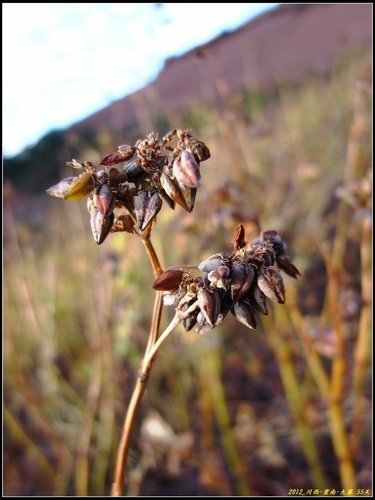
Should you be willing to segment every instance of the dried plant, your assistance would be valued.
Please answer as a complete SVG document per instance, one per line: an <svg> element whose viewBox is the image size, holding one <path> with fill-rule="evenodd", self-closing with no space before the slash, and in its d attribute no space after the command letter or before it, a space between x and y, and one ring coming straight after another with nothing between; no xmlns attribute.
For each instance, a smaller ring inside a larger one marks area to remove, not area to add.
<svg viewBox="0 0 375 500"><path fill-rule="evenodd" d="M78 200L86 198L93 238L97 244L102 244L110 233L122 231L137 235L142 239L155 276L153 288L157 291L147 346L127 412L119 445L112 492L113 497L122 494L125 469L131 435L140 402L157 352L162 343L181 321L187 332L195 328L199 334L205 334L221 323L229 312L241 323L252 330L256 328L256 314L268 315L267 299L283 305L285 301L285 291L281 270L295 279L300 273L288 257L286 244L278 232L273 230L265 231L251 243L245 242L245 229L240 223L234 233L232 254L216 253L196 266L182 267L171 267L163 271L151 240L151 234L164 200L173 210L176 203L189 212L193 211L197 190L201 184L200 163L210 158L210 152L206 145L186 130L172 130L160 140L156 134L150 133L146 139L137 141L134 146L127 145L119 146L116 152L107 155L99 162L103 169L96 168L91 162L82 162L74 159L67 163L69 167L85 171L79 175L65 178L47 190L49 195L68 200ZM159 327L163 303L175 304L175 315L166 329L159 336ZM193 275L193 268L204 273L198 276Z"/></svg>
<svg viewBox="0 0 375 500"><path fill-rule="evenodd" d="M74 159L66 164L72 168L86 171L79 176L65 178L47 190L49 195L68 200L79 200L88 196L87 203L93 237L97 244L102 244L110 232L123 231L145 235L149 234L158 214L162 207L164 199L173 210L176 203L189 212L193 211L197 189L200 185L200 162L206 160L211 156L206 145L192 136L188 131L172 130L160 140L152 132L146 139L137 141L134 146L122 145L118 147L118 151L107 155L99 162L105 169L99 170L90 162L81 162ZM115 207L126 213L118 213L115 218ZM116 167L121 164L126 164L122 170ZM174 140L178 143L173 145Z"/></svg>

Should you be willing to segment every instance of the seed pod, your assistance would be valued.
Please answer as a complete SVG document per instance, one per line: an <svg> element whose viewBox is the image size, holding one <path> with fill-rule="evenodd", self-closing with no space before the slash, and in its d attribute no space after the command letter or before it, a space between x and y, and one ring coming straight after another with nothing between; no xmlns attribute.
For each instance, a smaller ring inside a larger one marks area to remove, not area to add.
<svg viewBox="0 0 375 500"><path fill-rule="evenodd" d="M101 160L100 165L110 166L119 164L132 158L137 148L130 146L126 145L124 146L120 146L117 152L113 153L107 155Z"/></svg>
<svg viewBox="0 0 375 500"><path fill-rule="evenodd" d="M246 326L251 329L256 329L256 322L254 314L250 304L246 299L241 300L243 301L238 302L234 302L231 308L231 312L236 318L239 321Z"/></svg>
<svg viewBox="0 0 375 500"><path fill-rule="evenodd" d="M215 291L210 291L206 288L201 288L198 292L197 296L198 304L202 313L207 321L210 325L214 326L217 320L220 313L221 307L221 302L219 294Z"/></svg>
<svg viewBox="0 0 375 500"><path fill-rule="evenodd" d="M198 164L191 152L185 149L183 149L179 158L176 159L173 164L173 174L179 182L187 187L196 188L200 186L200 180L201 178Z"/></svg>
<svg viewBox="0 0 375 500"><path fill-rule="evenodd" d="M142 191L135 199L135 213L137 221L138 226L141 231L145 230L148 225L157 214L160 210L162 206L162 202L161 198L157 192L155 192L150 196L146 191Z"/></svg>
<svg viewBox="0 0 375 500"><path fill-rule="evenodd" d="M224 253L217 253L210 256L210 257L203 261L198 265L198 269L200 269L200 270L208 273L213 270L218 268L219 266L226 265L229 263L229 257Z"/></svg>
<svg viewBox="0 0 375 500"><path fill-rule="evenodd" d="M278 303L285 303L285 293L283 280L281 275L277 268L272 266L268 267L263 266L260 270L258 278L257 283L261 291L269 298L274 301Z"/></svg>
<svg viewBox="0 0 375 500"><path fill-rule="evenodd" d="M197 319L197 323L196 332L201 335L202 335L210 331L215 327L209 323L202 312L200 311L197 316L196 321Z"/></svg>
<svg viewBox="0 0 375 500"><path fill-rule="evenodd" d="M246 264L243 262L236 262L233 266L231 273L231 293L233 301L240 301L244 296L250 289L253 283L255 276L255 272L254 267L250 264Z"/></svg>
<svg viewBox="0 0 375 500"><path fill-rule="evenodd" d="M269 231L264 231L262 234L262 239L267 242L271 243L276 255L277 256L286 254L287 250L287 246L286 244L278 232L274 230L267 230Z"/></svg>
<svg viewBox="0 0 375 500"><path fill-rule="evenodd" d="M109 181L110 186L112 186L116 187L121 183L128 181L128 177L125 171L124 170L120 171L115 167L111 167L113 168L110 168L108 173Z"/></svg>
<svg viewBox="0 0 375 500"><path fill-rule="evenodd" d="M163 189L171 200L172 200L181 206L188 211L188 207L187 202L181 191L179 184L176 178L171 178L166 172L162 172L160 179L161 185Z"/></svg>
<svg viewBox="0 0 375 500"><path fill-rule="evenodd" d="M294 278L297 278L300 273L298 269L292 263L287 255L281 255L276 258L276 261L279 268L285 272L285 273Z"/></svg>
<svg viewBox="0 0 375 500"><path fill-rule="evenodd" d="M217 287L215 288L219 288L227 290L229 286L229 281L230 271L229 267L225 266L219 266L219 267L209 272L207 277L211 285Z"/></svg>
<svg viewBox="0 0 375 500"><path fill-rule="evenodd" d="M179 187L186 205L186 210L190 213L191 213L194 207L197 190L196 188L191 188L179 183Z"/></svg>
<svg viewBox="0 0 375 500"><path fill-rule="evenodd" d="M197 317L200 312L199 308L197 306L197 308L190 312L188 316L187 317L182 319L182 323L186 331L189 331L196 325L197 321ZM187 310L195 299L193 299L193 300L189 302L184 304L181 310L183 311L183 312Z"/></svg>
<svg viewBox="0 0 375 500"><path fill-rule="evenodd" d="M128 162L130 163L124 169L129 181L133 182L137 181L142 178L143 175L146 175L146 173L143 169L140 164L133 161L132 162Z"/></svg>
<svg viewBox="0 0 375 500"><path fill-rule="evenodd" d="M104 215L95 207L91 211L90 221L92 233L95 241L97 244L101 244L105 240L109 233L113 224L114 220L114 213L108 216Z"/></svg>
<svg viewBox="0 0 375 500"><path fill-rule="evenodd" d="M85 198L94 188L94 181L92 175L88 173L83 173L76 177L70 177L63 179L58 183L50 187L46 191L49 195L67 200L79 200Z"/></svg>
<svg viewBox="0 0 375 500"><path fill-rule="evenodd" d="M197 140L191 147L193 155L199 162L204 161L210 158L211 154L209 149L205 144L204 142L200 141Z"/></svg>
<svg viewBox="0 0 375 500"><path fill-rule="evenodd" d="M115 206L115 195L111 190L108 184L104 183L94 193L93 200L96 208L104 215L109 215L112 213Z"/></svg>
<svg viewBox="0 0 375 500"><path fill-rule="evenodd" d="M266 242L256 241L252 243L250 251L250 257L254 260L259 263L260 262L266 266L273 266L275 262L275 252L272 247L270 243Z"/></svg>
<svg viewBox="0 0 375 500"><path fill-rule="evenodd" d="M157 277L153 284L153 288L156 290L170 291L174 290L178 288L181 282L184 272L178 269L167 269Z"/></svg>
<svg viewBox="0 0 375 500"><path fill-rule="evenodd" d="M260 312L265 315L268 315L267 303L267 299L266 295L262 292L256 283L255 283L252 289L249 294L250 301L251 303L254 307L256 309Z"/></svg>

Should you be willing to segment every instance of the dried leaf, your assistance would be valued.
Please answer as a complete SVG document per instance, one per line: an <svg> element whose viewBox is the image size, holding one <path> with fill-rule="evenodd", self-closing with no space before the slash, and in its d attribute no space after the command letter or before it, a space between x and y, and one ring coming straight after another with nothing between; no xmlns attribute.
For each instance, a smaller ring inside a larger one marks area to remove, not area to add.
<svg viewBox="0 0 375 500"><path fill-rule="evenodd" d="M246 246L245 235L245 230L243 225L239 224L236 228L234 234L232 242L235 250L238 250Z"/></svg>

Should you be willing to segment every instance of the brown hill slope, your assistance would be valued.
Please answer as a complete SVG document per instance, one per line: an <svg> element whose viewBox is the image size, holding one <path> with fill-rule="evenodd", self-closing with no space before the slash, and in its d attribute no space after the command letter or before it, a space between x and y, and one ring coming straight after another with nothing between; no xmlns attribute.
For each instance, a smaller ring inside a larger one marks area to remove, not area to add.
<svg viewBox="0 0 375 500"><path fill-rule="evenodd" d="M219 93L231 94L246 88L266 88L279 81L297 80L310 69L323 72L328 71L334 59L347 52L372 42L372 4L283 4L277 8L260 16L232 33L224 34L209 43L193 50L181 57L168 60L164 68L155 81L136 92L117 101L73 126L72 131L79 132L85 129L101 130L108 129L120 131L136 126L147 129L149 122L145 123L144 109L149 113L148 118L154 119L158 116L188 110L192 104L215 102Z"/></svg>

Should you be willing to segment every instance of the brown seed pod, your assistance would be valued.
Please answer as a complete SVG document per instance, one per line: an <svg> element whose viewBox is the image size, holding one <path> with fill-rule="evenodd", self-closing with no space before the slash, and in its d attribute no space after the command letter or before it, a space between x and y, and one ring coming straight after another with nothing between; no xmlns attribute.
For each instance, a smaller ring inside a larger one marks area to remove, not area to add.
<svg viewBox="0 0 375 500"><path fill-rule="evenodd" d="M138 182L146 173L143 169L140 163L134 161L130 161L126 166L124 170L126 174L129 181L134 182Z"/></svg>
<svg viewBox="0 0 375 500"><path fill-rule="evenodd" d="M125 146L120 146L117 152L113 153L107 155L101 160L100 165L111 166L119 164L132 158L137 148L127 145L123 145Z"/></svg>
<svg viewBox="0 0 375 500"><path fill-rule="evenodd" d="M300 273L298 269L292 263L287 255L281 255L276 258L276 262L279 268L285 272L285 273L294 278L297 278Z"/></svg>
<svg viewBox="0 0 375 500"><path fill-rule="evenodd" d="M217 253L210 256L210 257L203 261L198 265L198 269L200 269L200 270L208 273L213 270L219 267L219 266L226 265L229 263L229 257L224 253Z"/></svg>
<svg viewBox="0 0 375 500"><path fill-rule="evenodd" d="M287 246L286 244L278 232L274 230L263 231L261 238L262 237L263 241L267 241L267 242L271 243L272 246L275 252L276 256L286 254L287 250Z"/></svg>
<svg viewBox="0 0 375 500"><path fill-rule="evenodd" d="M196 195L197 193L197 188L191 188L179 183L179 186L186 205L186 210L190 213L191 213L194 207Z"/></svg>
<svg viewBox="0 0 375 500"><path fill-rule="evenodd" d="M214 328L214 325L211 325L207 320L202 311L199 311L197 315L196 322L197 323L196 332L201 335L202 335L210 331Z"/></svg>
<svg viewBox="0 0 375 500"><path fill-rule="evenodd" d="M183 149L179 158L176 159L173 164L173 174L180 183L189 188L198 188L200 185L200 181L201 177L200 174L199 165L189 150Z"/></svg>
<svg viewBox="0 0 375 500"><path fill-rule="evenodd" d="M156 192L150 195L147 191L143 191L135 198L135 213L137 221L138 226L142 232L144 231L148 225L154 218L160 210L162 206L162 200L159 194Z"/></svg>
<svg viewBox="0 0 375 500"><path fill-rule="evenodd" d="M254 267L250 264L245 264L245 262L237 262L233 264L231 275L231 293L233 301L240 301L244 296L250 289L253 283L255 276L255 272Z"/></svg>
<svg viewBox="0 0 375 500"><path fill-rule="evenodd" d="M111 190L108 184L105 183L100 186L94 193L93 199L95 207L104 215L109 215L112 213L115 206L115 195Z"/></svg>
<svg viewBox="0 0 375 500"><path fill-rule="evenodd" d="M109 233L113 224L114 220L114 213L108 216L104 215L95 207L91 211L90 221L92 233L95 241L99 245L105 240Z"/></svg>
<svg viewBox="0 0 375 500"><path fill-rule="evenodd" d="M267 303L267 299L266 295L262 292L256 283L255 282L251 290L248 295L248 297L250 301L254 308L260 312L265 315L268 315Z"/></svg>
<svg viewBox="0 0 375 500"><path fill-rule="evenodd" d="M153 288L156 290L168 291L172 291L178 288L181 282L184 272L178 269L167 269L156 278L153 284Z"/></svg>
<svg viewBox="0 0 375 500"><path fill-rule="evenodd" d="M163 189L169 198L181 206L188 211L188 207L187 202L184 196L181 191L179 184L176 178L171 178L166 172L162 172L160 178L160 182Z"/></svg>
<svg viewBox="0 0 375 500"><path fill-rule="evenodd" d="M191 145L191 148L192 152L198 162L204 161L210 158L211 154L209 149L205 144L204 142L197 140Z"/></svg>
<svg viewBox="0 0 375 500"><path fill-rule="evenodd" d="M94 182L93 178L91 174L86 172L76 177L70 177L63 179L58 183L50 187L46 191L49 195L67 200L79 200L85 198L94 188Z"/></svg>
<svg viewBox="0 0 375 500"><path fill-rule="evenodd" d="M231 312L236 318L239 321L246 326L251 329L256 329L256 322L253 310L248 300L244 299L239 302L234 302L231 308Z"/></svg>
<svg viewBox="0 0 375 500"><path fill-rule="evenodd" d="M276 267L271 266L267 267L263 266L259 272L257 283L261 291L269 298L274 301L278 303L285 303L285 292L283 280L281 275L279 271Z"/></svg>
<svg viewBox="0 0 375 500"><path fill-rule="evenodd" d="M202 288L198 291L197 298L199 307L202 313L206 320L210 325L214 326L217 320L220 313L221 308L221 304L220 295L214 290L210 291L206 288Z"/></svg>

